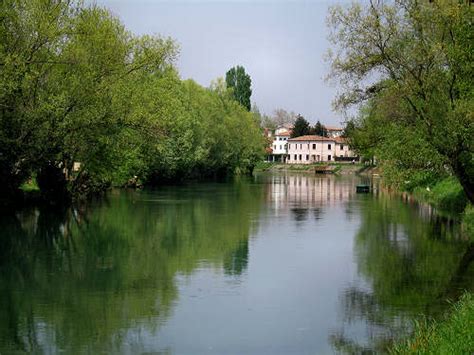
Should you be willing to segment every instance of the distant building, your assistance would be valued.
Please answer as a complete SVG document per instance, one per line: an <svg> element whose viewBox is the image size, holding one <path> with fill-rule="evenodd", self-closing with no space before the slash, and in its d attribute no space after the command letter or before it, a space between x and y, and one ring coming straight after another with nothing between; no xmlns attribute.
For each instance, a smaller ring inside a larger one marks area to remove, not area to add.
<svg viewBox="0 0 474 355"><path fill-rule="evenodd" d="M336 137L340 137L343 135L344 129L340 127L330 126L324 126L325 130L326 129L328 137L334 138Z"/></svg>
<svg viewBox="0 0 474 355"><path fill-rule="evenodd" d="M290 164L308 164L320 162L347 161L358 160L354 153L350 148L345 138L339 137L327 137L312 135L307 135L288 139L288 149L286 162Z"/></svg>
<svg viewBox="0 0 474 355"><path fill-rule="evenodd" d="M277 162L285 162L287 155L287 144L291 134L291 129L284 127L278 127L275 131L271 145L271 150L268 155L267 158L268 161Z"/></svg>

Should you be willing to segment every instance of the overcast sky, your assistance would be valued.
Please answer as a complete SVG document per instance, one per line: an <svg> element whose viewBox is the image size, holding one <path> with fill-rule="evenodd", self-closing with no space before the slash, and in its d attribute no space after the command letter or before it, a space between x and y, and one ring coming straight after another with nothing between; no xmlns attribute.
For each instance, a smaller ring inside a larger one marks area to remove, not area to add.
<svg viewBox="0 0 474 355"><path fill-rule="evenodd" d="M182 78L191 78L206 87L217 77L224 77L227 70L236 65L242 65L251 77L253 93L251 100L257 104L261 111L270 114L278 107L301 114L312 123L318 120L324 123L335 125L342 121L341 116L332 111L331 104L337 89L327 84L324 79L330 69L324 59L328 46L326 21L328 6L337 1L307 0L214 1L182 0L175 1L153 0L94 0L98 4L108 8L119 17L128 29L137 34L159 34L173 37L180 44L180 56L177 64Z"/></svg>

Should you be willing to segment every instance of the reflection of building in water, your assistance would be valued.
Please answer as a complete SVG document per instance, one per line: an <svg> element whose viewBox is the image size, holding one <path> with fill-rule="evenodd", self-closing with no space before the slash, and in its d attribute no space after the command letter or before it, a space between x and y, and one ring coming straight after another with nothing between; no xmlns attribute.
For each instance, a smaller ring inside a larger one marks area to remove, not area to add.
<svg viewBox="0 0 474 355"><path fill-rule="evenodd" d="M272 175L268 184L268 198L275 210L281 210L290 209L296 207L314 207L326 205L331 205L348 201L354 192L354 185L351 180L342 181L332 176L320 176L297 174L287 175Z"/></svg>

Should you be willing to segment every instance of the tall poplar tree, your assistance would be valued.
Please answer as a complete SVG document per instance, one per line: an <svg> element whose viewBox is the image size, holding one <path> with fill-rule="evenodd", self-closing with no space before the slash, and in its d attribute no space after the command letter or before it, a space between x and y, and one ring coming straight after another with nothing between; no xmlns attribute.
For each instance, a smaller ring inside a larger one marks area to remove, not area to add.
<svg viewBox="0 0 474 355"><path fill-rule="evenodd" d="M249 112L251 108L251 103L250 98L252 93L251 86L251 80L250 76L246 73L244 67L240 66L236 66L227 71L225 80L226 80L227 89L228 88L232 89L232 92L234 99L247 109Z"/></svg>

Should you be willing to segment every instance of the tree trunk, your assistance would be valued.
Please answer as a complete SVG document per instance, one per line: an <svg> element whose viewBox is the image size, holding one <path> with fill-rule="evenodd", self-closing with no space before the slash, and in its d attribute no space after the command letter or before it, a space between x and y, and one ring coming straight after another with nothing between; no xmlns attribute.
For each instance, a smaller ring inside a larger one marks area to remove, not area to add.
<svg viewBox="0 0 474 355"><path fill-rule="evenodd" d="M455 174L464 190L467 197L472 204L474 204L474 162L472 158L472 154L469 152L462 152L458 156L451 158L451 165Z"/></svg>
<svg viewBox="0 0 474 355"><path fill-rule="evenodd" d="M49 163L38 171L37 175L37 179L38 185L40 189L42 198L46 201L48 201L53 204L61 204L70 201L70 195L67 186L67 181L64 173L62 168L58 167L55 163Z"/></svg>

